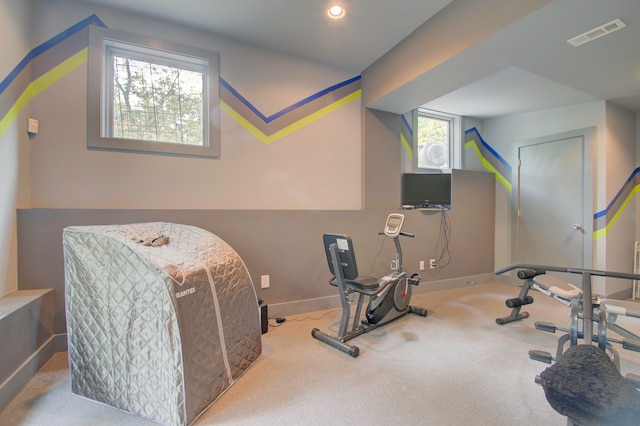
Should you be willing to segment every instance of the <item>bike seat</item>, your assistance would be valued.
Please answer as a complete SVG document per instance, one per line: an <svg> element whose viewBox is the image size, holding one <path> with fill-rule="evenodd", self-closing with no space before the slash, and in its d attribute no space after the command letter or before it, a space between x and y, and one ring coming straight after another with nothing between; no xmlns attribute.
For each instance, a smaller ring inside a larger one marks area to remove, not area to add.
<svg viewBox="0 0 640 426"><path fill-rule="evenodd" d="M367 276L359 276L352 280L350 279L345 279L345 284L350 287L352 287L356 291L376 291L379 287L379 283L377 277ZM335 275L329 282L332 286L337 286L336 278Z"/></svg>
<svg viewBox="0 0 640 426"><path fill-rule="evenodd" d="M640 414L640 395L634 386L622 377L611 360L604 351L595 346L589 345L576 345L568 349L558 362L541 373L540 380L547 400L556 411L572 419L575 423L584 424L596 424L629 425L636 424Z"/></svg>

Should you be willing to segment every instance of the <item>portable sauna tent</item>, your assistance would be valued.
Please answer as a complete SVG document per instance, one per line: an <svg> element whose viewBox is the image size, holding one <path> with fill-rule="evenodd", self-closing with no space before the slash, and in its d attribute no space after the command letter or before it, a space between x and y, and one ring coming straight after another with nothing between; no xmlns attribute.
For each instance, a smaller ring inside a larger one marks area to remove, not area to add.
<svg viewBox="0 0 640 426"><path fill-rule="evenodd" d="M228 244L213 234L197 227L168 223L145 223L124 225L66 227L63 233L65 265L67 329L72 392L167 425L189 425L260 358L262 346L258 302L250 276L241 258Z"/></svg>

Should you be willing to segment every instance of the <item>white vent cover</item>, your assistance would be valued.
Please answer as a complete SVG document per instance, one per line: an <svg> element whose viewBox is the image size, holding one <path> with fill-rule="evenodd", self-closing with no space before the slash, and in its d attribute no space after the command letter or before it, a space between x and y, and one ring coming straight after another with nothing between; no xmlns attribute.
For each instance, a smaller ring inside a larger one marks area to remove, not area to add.
<svg viewBox="0 0 640 426"><path fill-rule="evenodd" d="M568 43L576 47L621 29L627 26L619 19L610 22L567 40Z"/></svg>

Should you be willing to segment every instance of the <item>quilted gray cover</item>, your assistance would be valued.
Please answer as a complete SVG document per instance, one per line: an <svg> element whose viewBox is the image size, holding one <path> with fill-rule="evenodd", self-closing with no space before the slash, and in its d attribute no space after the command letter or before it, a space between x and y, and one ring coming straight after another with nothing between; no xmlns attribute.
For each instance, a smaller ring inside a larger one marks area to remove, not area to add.
<svg viewBox="0 0 640 426"><path fill-rule="evenodd" d="M255 290L246 267L237 253L226 243L212 233L196 227L170 223L145 223L124 225L66 227L63 233L65 268L68 344L72 392L167 425L189 425L244 373L260 356L262 350L259 311ZM144 245L161 236L168 237L164 245Z"/></svg>

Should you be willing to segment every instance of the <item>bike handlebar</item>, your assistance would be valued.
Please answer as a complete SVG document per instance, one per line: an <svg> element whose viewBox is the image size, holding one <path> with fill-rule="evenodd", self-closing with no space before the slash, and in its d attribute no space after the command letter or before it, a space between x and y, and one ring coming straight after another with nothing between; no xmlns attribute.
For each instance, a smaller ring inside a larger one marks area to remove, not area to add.
<svg viewBox="0 0 640 426"><path fill-rule="evenodd" d="M414 238L415 236L415 234L402 231L398 234L407 237ZM383 231L379 231L378 234L379 235L386 235Z"/></svg>

